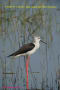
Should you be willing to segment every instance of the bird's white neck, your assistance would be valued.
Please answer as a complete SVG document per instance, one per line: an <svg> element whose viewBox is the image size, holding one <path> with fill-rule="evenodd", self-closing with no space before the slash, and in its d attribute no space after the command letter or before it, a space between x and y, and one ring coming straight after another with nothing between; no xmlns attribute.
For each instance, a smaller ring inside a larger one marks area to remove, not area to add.
<svg viewBox="0 0 60 90"><path fill-rule="evenodd" d="M35 42L34 40L35 47L38 48L39 48L40 45L38 40L36 40Z"/></svg>

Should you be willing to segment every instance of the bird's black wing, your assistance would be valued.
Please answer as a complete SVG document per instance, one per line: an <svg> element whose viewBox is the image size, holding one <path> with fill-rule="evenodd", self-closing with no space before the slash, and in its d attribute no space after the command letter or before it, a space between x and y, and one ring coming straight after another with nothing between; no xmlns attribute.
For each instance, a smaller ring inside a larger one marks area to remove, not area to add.
<svg viewBox="0 0 60 90"><path fill-rule="evenodd" d="M33 43L28 43L30 44L26 44L24 45L17 51L8 56L8 57L13 56L17 56L17 55L25 53L33 49L35 46Z"/></svg>

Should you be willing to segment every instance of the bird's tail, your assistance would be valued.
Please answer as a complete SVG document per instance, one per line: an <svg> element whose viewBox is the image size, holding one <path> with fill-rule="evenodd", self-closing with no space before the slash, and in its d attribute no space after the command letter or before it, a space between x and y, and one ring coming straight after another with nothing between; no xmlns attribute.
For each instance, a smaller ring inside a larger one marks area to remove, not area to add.
<svg viewBox="0 0 60 90"><path fill-rule="evenodd" d="M8 57L11 57L16 55L12 54L10 55L6 56Z"/></svg>

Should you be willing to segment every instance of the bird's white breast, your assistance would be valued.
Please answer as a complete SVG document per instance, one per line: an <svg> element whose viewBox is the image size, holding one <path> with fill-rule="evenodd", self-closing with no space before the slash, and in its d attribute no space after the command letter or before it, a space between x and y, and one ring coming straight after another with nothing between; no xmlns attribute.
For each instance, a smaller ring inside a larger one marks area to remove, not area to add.
<svg viewBox="0 0 60 90"><path fill-rule="evenodd" d="M32 54L38 49L40 45L38 44L40 43L35 43L35 47L30 51L29 50L27 54L31 55Z"/></svg>

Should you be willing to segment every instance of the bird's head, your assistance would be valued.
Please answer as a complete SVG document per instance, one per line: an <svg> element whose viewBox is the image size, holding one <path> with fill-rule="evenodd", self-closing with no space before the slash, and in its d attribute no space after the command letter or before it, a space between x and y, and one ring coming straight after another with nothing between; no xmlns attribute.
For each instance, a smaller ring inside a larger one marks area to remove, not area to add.
<svg viewBox="0 0 60 90"><path fill-rule="evenodd" d="M34 41L38 41L39 42L40 41L40 37L35 36L34 39Z"/></svg>
<svg viewBox="0 0 60 90"><path fill-rule="evenodd" d="M43 43L48 44L42 40L41 39L39 36L35 36L34 39L35 42L39 42L39 41Z"/></svg>

